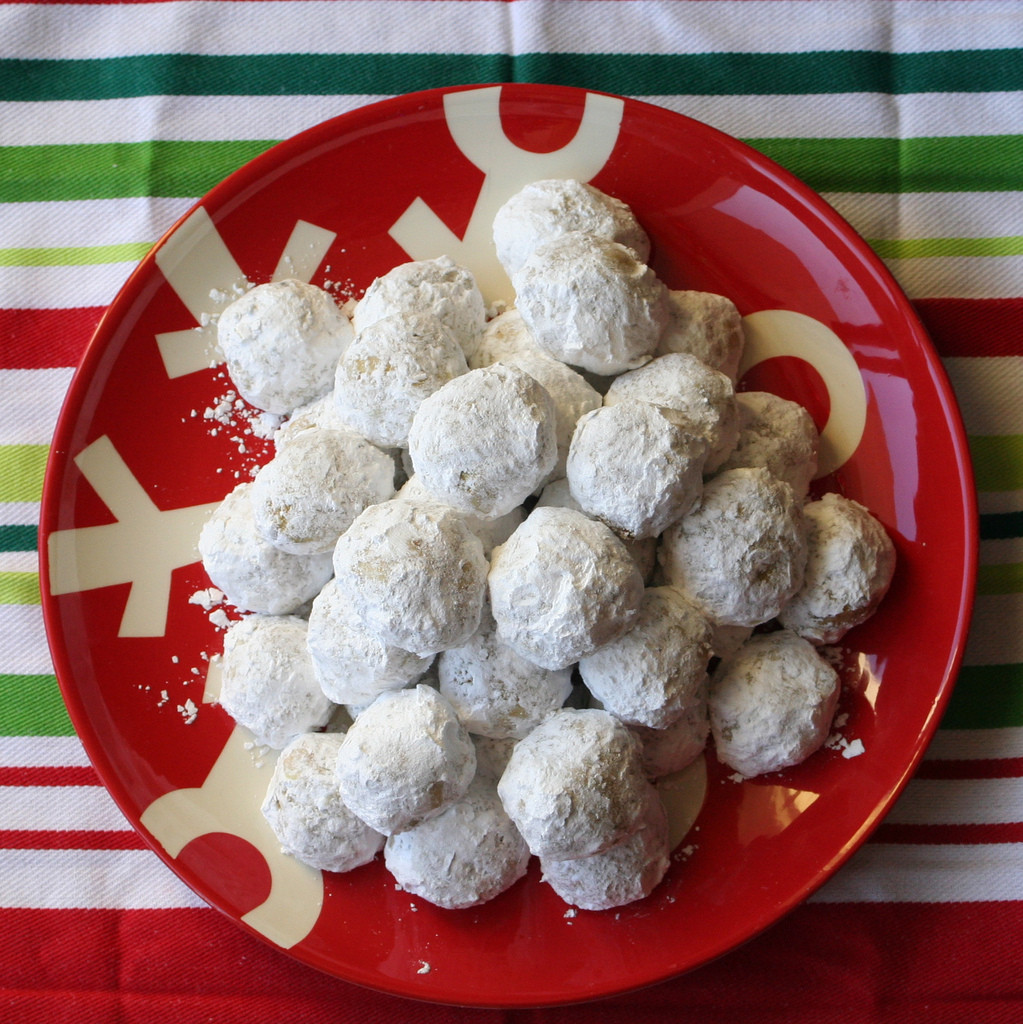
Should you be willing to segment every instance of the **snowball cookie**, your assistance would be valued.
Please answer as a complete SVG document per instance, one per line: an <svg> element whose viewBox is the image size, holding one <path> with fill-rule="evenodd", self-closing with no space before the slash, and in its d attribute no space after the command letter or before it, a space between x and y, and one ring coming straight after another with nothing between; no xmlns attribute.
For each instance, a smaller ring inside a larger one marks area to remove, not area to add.
<svg viewBox="0 0 1023 1024"><path fill-rule="evenodd" d="M445 909L463 909L487 902L509 888L526 873L530 855L526 844L503 808L493 780L476 777L463 797L450 803L437 815L387 839L384 852L385 865L402 889Z"/></svg>
<svg viewBox="0 0 1023 1024"><path fill-rule="evenodd" d="M486 518L501 517L522 503L550 473L557 459L556 414L552 397L531 375L515 367L500 363L471 371L449 382L424 401L414 417L407 441L413 466L427 492L458 510Z"/></svg>
<svg viewBox="0 0 1023 1024"><path fill-rule="evenodd" d="M711 728L719 759L748 778L799 764L820 747L828 736L840 690L840 679L834 668L821 658L813 644L788 630L752 636L735 655L720 662L712 677L709 696Z"/></svg>
<svg viewBox="0 0 1023 1024"><path fill-rule="evenodd" d="M468 528L458 512L436 503L420 503L396 498L366 508L338 540L333 553L334 574L339 587L348 595L355 613L367 632L382 642L426 658L446 648L462 645L478 628L486 588L487 566L481 542Z"/></svg>
<svg viewBox="0 0 1023 1024"><path fill-rule="evenodd" d="M740 469L719 473L706 484L700 507L663 533L659 555L666 582L679 588L707 612L716 624L754 626L774 618L802 585L807 553L803 508L788 485L763 469Z"/></svg>
<svg viewBox="0 0 1023 1024"><path fill-rule="evenodd" d="M572 669L548 670L528 661L498 639L492 617L485 612L480 630L463 646L441 652L437 661L440 692L450 701L460 720L470 733L496 738L522 738L552 712L562 707L572 691Z"/></svg>
<svg viewBox="0 0 1023 1024"><path fill-rule="evenodd" d="M595 709L559 709L516 744L497 788L505 809L535 856L558 859L588 856L613 847L635 831L647 804L649 787L640 765L639 742L629 729L606 711Z"/></svg>
<svg viewBox="0 0 1023 1024"><path fill-rule="evenodd" d="M585 910L598 911L626 905L648 896L664 877L670 864L669 828L666 810L655 788L649 785L642 814L633 834L609 849L586 857L556 860L541 857L542 880L550 885L565 902Z"/></svg>
<svg viewBox="0 0 1023 1024"><path fill-rule="evenodd" d="M250 731L258 743L276 749L281 749L297 735L324 726L331 716L333 706L320 689L306 645L306 621L296 616L272 616L250 615L234 622L225 632L222 662L222 680L218 702L237 723Z"/></svg>
<svg viewBox="0 0 1023 1024"><path fill-rule="evenodd" d="M204 567L212 583L222 591L230 603L240 610L274 615L293 613L314 597L331 576L331 552L296 554L283 551L266 540L256 526L252 498L253 482L244 482L236 486L223 500L199 531L198 550Z"/></svg>
<svg viewBox="0 0 1023 1024"><path fill-rule="evenodd" d="M712 653L712 626L706 614L680 592L672 587L655 587L646 589L635 624L627 633L580 660L579 669L584 683L605 709L626 723L665 728L680 717L698 697Z"/></svg>
<svg viewBox="0 0 1023 1024"><path fill-rule="evenodd" d="M302 431L312 428L322 428L336 430L346 430L345 426L337 416L332 390L296 409L281 423L273 435L273 445L278 451Z"/></svg>
<svg viewBox="0 0 1023 1024"><path fill-rule="evenodd" d="M475 369L490 365L499 361L508 362L512 357L525 353L543 353L522 320L521 314L517 309L513 308L504 311L486 323L479 347L468 362L471 369Z"/></svg>
<svg viewBox="0 0 1023 1024"><path fill-rule="evenodd" d="M887 591L894 572L896 555L894 545L881 523L862 505L839 494L830 493L804 506L807 528L808 554L803 586L779 614L781 624L814 643L827 644L836 642L849 630L871 616Z"/></svg>
<svg viewBox="0 0 1023 1024"><path fill-rule="evenodd" d="M709 446L703 473L712 474L725 460L737 444L739 429L739 411L731 378L688 353L672 353L655 359L644 366L617 377L611 384L604 397L604 405L613 405L625 399L641 400L682 413L692 432L704 437Z"/></svg>
<svg viewBox="0 0 1023 1024"><path fill-rule="evenodd" d="M645 773L649 779L658 779L682 770L692 763L705 749L710 730L708 703L708 681L705 677L680 717L666 727L657 729L636 725L630 726L641 742L641 762Z"/></svg>
<svg viewBox="0 0 1023 1024"><path fill-rule="evenodd" d="M360 706L371 703L382 691L401 689L417 681L430 666L431 658L421 657L379 640L367 631L353 608L350 595L332 578L313 601L308 621L307 642L319 684L327 697L336 704Z"/></svg>
<svg viewBox="0 0 1023 1024"><path fill-rule="evenodd" d="M636 368L650 359L668 319L663 282L625 246L581 232L571 232L539 246L512 277L518 310L538 345L557 359L599 374L610 375Z"/></svg>
<svg viewBox="0 0 1023 1024"><path fill-rule="evenodd" d="M473 274L466 268L457 264L447 255L433 259L400 264L372 282L355 307L353 321L356 333L360 333L375 322L394 313L422 312L432 314L450 329L467 358L471 357L479 343L486 320L485 302Z"/></svg>
<svg viewBox="0 0 1023 1024"><path fill-rule="evenodd" d="M361 329L338 363L334 380L334 399L339 419L348 427L381 447L406 447L413 417L422 401L442 386L468 369L463 353L451 330L431 313L408 312L392 314Z"/></svg>
<svg viewBox="0 0 1023 1024"><path fill-rule="evenodd" d="M547 355L539 350L510 354L503 361L526 372L541 384L551 397L554 407L557 459L548 479L564 477L568 451L577 422L586 413L600 408L603 402L602 397L585 378L566 364Z"/></svg>
<svg viewBox="0 0 1023 1024"><path fill-rule="evenodd" d="M218 322L218 341L225 358L229 375L242 397L256 407L272 413L287 414L330 390L337 361L352 340L353 330L350 321L325 290L303 282L289 279L258 285L228 305L220 315Z"/></svg>
<svg viewBox="0 0 1023 1024"><path fill-rule="evenodd" d="M253 480L252 497L254 519L261 534L276 547L295 554L331 551L339 537L365 507L393 497L395 465L392 457L359 436L347 432L311 428L297 435L260 469Z"/></svg>
<svg viewBox="0 0 1023 1024"><path fill-rule="evenodd" d="M692 354L711 367L724 373L734 382L737 378L745 341L741 317L734 303L727 297L713 293L688 290L669 290L667 297L669 321L656 349L659 356L677 351Z"/></svg>
<svg viewBox="0 0 1023 1024"><path fill-rule="evenodd" d="M494 549L488 580L491 611L496 622L498 638L528 660L548 669L563 669L622 635L633 625L641 605L644 587L641 573L624 545L606 525L568 508L536 507L506 543Z"/></svg>
<svg viewBox="0 0 1023 1024"><path fill-rule="evenodd" d="M623 542L639 568L644 582L648 582L656 566L657 550L657 537L647 538L622 538ZM552 481L545 485L536 502L536 507L553 506L572 508L582 512L578 503L572 496L567 479L561 478Z"/></svg>
<svg viewBox="0 0 1023 1024"><path fill-rule="evenodd" d="M769 392L740 392L735 396L739 407L739 434L736 446L720 468L727 469L754 467L764 467L791 486L797 498L804 499L817 469L819 436L815 423L807 410L796 402L779 397Z"/></svg>
<svg viewBox="0 0 1023 1024"><path fill-rule="evenodd" d="M632 250L640 261L646 262L650 251L649 238L627 204L575 179L546 179L529 184L507 200L496 214L493 223L493 236L498 258L509 275L514 274L540 245L568 232L579 231L623 244Z"/></svg>
<svg viewBox="0 0 1023 1024"><path fill-rule="evenodd" d="M261 811L279 841L284 852L315 868L344 873L368 862L383 848L385 837L368 826L346 807L341 798L336 779L335 764L344 733L305 733L292 740L278 756Z"/></svg>
<svg viewBox="0 0 1023 1024"><path fill-rule="evenodd" d="M594 515L626 538L655 537L699 503L703 487L703 472L707 451L707 440L690 430L675 411L641 401L624 399L619 403L602 407L579 418L566 461L566 475L571 493L584 512Z"/></svg>
<svg viewBox="0 0 1023 1024"><path fill-rule="evenodd" d="M397 833L439 813L445 806L465 794L476 772L475 747L447 701L434 688L420 684L412 688L382 694L360 713L346 733L336 760L336 774L343 801L369 826L386 835Z"/></svg>
<svg viewBox="0 0 1023 1024"><path fill-rule="evenodd" d="M518 740L511 738L497 739L476 734L471 735L476 752L477 764L477 776L490 779L495 785L505 768Z"/></svg>

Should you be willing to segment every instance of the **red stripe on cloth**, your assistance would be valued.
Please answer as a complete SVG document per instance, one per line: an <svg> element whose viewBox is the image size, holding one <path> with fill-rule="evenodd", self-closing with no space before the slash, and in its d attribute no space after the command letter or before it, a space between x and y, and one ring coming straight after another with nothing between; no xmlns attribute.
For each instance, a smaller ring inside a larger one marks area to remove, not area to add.
<svg viewBox="0 0 1023 1024"><path fill-rule="evenodd" d="M970 356L1006 356L1023 355L1023 298L985 299L934 298L914 300L913 305L930 336L939 355L943 357Z"/></svg>
<svg viewBox="0 0 1023 1024"><path fill-rule="evenodd" d="M148 848L140 836L133 829L119 830L0 830L0 849L45 850L131 850Z"/></svg>
<svg viewBox="0 0 1023 1024"><path fill-rule="evenodd" d="M872 843L923 845L967 845L1023 842L1023 822L964 824L908 824L882 822L870 838Z"/></svg>
<svg viewBox="0 0 1023 1024"><path fill-rule="evenodd" d="M98 775L91 766L14 766L6 767L0 766L0 786L95 786L101 784Z"/></svg>
<svg viewBox="0 0 1023 1024"><path fill-rule="evenodd" d="M0 364L7 369L38 369L77 366L106 307L81 307L68 309L0 309Z"/></svg>
<svg viewBox="0 0 1023 1024"><path fill-rule="evenodd" d="M219 1024L250 1024L255 1020L283 1020L305 1024L396 1020L420 1024L633 1024L637 1020L727 1024L782 1024L833 1020L848 1024L1014 1022L1023 1003L1023 979L1016 954L1023 929L1023 902L958 904L813 904L802 906L759 937L714 962L671 981L596 1003L539 1010L495 1011L432 1005L375 993L314 971L251 937L215 911L203 909L124 911L0 910L0 999L10 1021L45 1021L50 1024L180 1024L184 1021L214 1020Z"/></svg>
<svg viewBox="0 0 1023 1024"><path fill-rule="evenodd" d="M1023 776L1023 757L1009 758L946 760L924 760L919 766L915 774L915 778L940 779L974 779L1015 778Z"/></svg>

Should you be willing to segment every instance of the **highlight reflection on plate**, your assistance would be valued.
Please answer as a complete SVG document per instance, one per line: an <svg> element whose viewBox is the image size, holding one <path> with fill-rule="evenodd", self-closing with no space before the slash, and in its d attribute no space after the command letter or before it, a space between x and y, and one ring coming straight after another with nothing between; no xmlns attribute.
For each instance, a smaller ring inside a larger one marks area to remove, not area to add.
<svg viewBox="0 0 1023 1024"><path fill-rule="evenodd" d="M149 254L112 304L87 351L61 416L46 477L42 516L44 612L58 678L72 719L102 779L132 824L195 892L257 936L342 979L416 998L481 1006L542 1005L597 997L662 980L722 954L767 926L824 882L868 835L910 776L938 722L960 661L970 612L976 560L976 516L966 442L945 374L904 296L864 243L818 196L752 149L700 123L645 103L562 87L506 85L429 91L384 101L324 123L266 152L210 192ZM709 752L681 777L665 781L680 844L665 882L648 899L616 911L574 914L532 872L509 891L480 908L446 912L398 891L379 860L345 875L321 874L283 857L257 809L272 768L213 701L221 627L200 598L208 583L194 550L200 524L226 492L270 454L256 415L234 406L215 345L214 317L240 287L285 276L314 281L344 299L399 262L447 254L475 270L488 299L511 296L489 238L496 207L528 181L551 177L579 177L628 202L653 239L652 265L668 286L725 293L745 315L749 339L742 384L794 397L812 410L824 437L820 489L838 490L870 507L895 539L900 561L893 587L876 617L847 636L841 650L843 728L836 742L796 769L739 784ZM849 742L864 753L842 757Z"/></svg>

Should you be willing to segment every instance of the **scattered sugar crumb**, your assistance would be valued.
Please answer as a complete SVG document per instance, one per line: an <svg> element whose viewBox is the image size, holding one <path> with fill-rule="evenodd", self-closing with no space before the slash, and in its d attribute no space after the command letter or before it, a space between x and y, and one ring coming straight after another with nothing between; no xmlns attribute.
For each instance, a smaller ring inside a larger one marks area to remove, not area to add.
<svg viewBox="0 0 1023 1024"><path fill-rule="evenodd" d="M849 759L860 755L865 752L865 747L862 741L857 738L848 742L842 751L843 758Z"/></svg>
<svg viewBox="0 0 1023 1024"><path fill-rule="evenodd" d="M226 597L218 588L210 587L211 588L201 589L192 594L188 600L190 604L195 604L200 606L206 611L210 611L222 603Z"/></svg>
<svg viewBox="0 0 1023 1024"><path fill-rule="evenodd" d="M571 919L577 917L577 908L570 908L565 911L563 916L567 919Z"/></svg>
<svg viewBox="0 0 1023 1024"><path fill-rule="evenodd" d="M184 703L177 705L177 711L182 714L185 724L191 724L196 720L198 713L198 708L191 699L187 699Z"/></svg>
<svg viewBox="0 0 1023 1024"><path fill-rule="evenodd" d="M226 629L230 624L230 620L226 612L223 608L218 608L209 614L209 621L216 627Z"/></svg>
<svg viewBox="0 0 1023 1024"><path fill-rule="evenodd" d="M746 777L739 773L738 771L727 776L729 780L736 783L740 783L744 782Z"/></svg>
<svg viewBox="0 0 1023 1024"><path fill-rule="evenodd" d="M160 700L157 705L157 707L161 707L167 703L169 700L168 690L164 689L160 691Z"/></svg>
<svg viewBox="0 0 1023 1024"><path fill-rule="evenodd" d="M416 973L422 975L427 974L431 972L432 968L430 963L426 961L419 961L420 965Z"/></svg>

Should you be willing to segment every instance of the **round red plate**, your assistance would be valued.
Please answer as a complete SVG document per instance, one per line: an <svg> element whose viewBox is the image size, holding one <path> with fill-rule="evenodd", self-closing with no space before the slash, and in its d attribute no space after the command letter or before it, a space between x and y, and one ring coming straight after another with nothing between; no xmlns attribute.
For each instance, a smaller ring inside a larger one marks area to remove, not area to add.
<svg viewBox="0 0 1023 1024"><path fill-rule="evenodd" d="M60 418L46 477L42 516L43 606L56 670L71 717L101 777L130 821L193 890L255 934L309 964L359 984L428 1000L486 1006L540 1005L594 998L665 979L724 953L776 920L829 878L878 823L914 769L938 721L960 661L973 595L977 530L968 452L955 403L938 360L905 297L871 251L825 202L776 165L729 136L653 105L561 87L506 85L423 92L368 106L311 129L271 149L218 186L149 253L114 301L88 348ZM664 882L649 899L614 912L571 914L535 872L480 909L446 912L397 890L379 861L344 876L322 875L286 862L261 830L258 805L267 770L217 704L202 701L208 659L221 648L222 627L193 596L209 585L194 552L198 528L209 508L269 453L251 414L219 403L231 388L220 365L210 365L208 326L236 289L277 276L300 276L350 297L397 263L447 253L475 269L491 298L508 293L489 248L489 220L501 201L528 181L548 177L579 177L628 202L655 241L651 263L668 286L724 293L746 317L752 340L744 386L774 389L806 402L825 432L828 476L814 486L840 490L871 508L894 537L900 558L895 582L878 615L842 641L843 723L839 740L796 769L746 782L733 781L709 751L682 780L699 813Z"/></svg>

